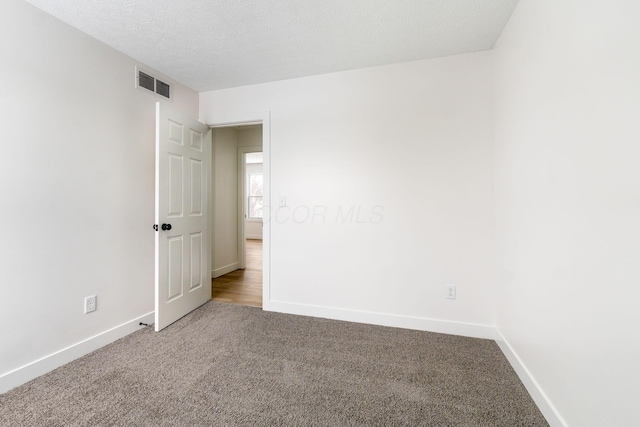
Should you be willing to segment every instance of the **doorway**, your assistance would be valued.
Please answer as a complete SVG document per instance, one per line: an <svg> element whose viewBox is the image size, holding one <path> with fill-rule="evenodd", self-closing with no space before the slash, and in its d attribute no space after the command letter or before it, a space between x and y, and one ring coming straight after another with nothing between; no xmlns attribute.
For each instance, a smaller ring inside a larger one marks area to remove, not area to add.
<svg viewBox="0 0 640 427"><path fill-rule="evenodd" d="M263 307L263 261L263 218L265 194L265 178L263 157L263 124L249 124L243 125L213 127L213 209L212 299L223 302Z"/></svg>

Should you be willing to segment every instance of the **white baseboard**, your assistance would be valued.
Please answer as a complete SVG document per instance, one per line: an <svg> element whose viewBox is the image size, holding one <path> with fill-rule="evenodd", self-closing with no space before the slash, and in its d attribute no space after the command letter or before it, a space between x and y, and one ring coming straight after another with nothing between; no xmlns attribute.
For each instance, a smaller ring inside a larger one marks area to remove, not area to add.
<svg viewBox="0 0 640 427"><path fill-rule="evenodd" d="M495 339L495 327L487 325L459 322L383 313L355 310L277 301L263 301L263 309L269 311L347 321L393 327L449 334L486 339Z"/></svg>
<svg viewBox="0 0 640 427"><path fill-rule="evenodd" d="M0 375L0 393L3 393L51 371L59 367L96 350L142 328L139 324L141 322L149 324L153 323L154 319L154 311L122 324L89 338L67 347L56 352L8 372L4 374Z"/></svg>
<svg viewBox="0 0 640 427"><path fill-rule="evenodd" d="M551 401L530 372L524 364L521 359L510 344L497 328L495 330L495 340L501 350L517 374L534 401L544 416L551 427L568 427L568 425L561 416Z"/></svg>
<svg viewBox="0 0 640 427"><path fill-rule="evenodd" d="M216 278L234 271L239 269L240 265L238 261L233 263L226 266L222 267L212 270L212 278Z"/></svg>
<svg viewBox="0 0 640 427"><path fill-rule="evenodd" d="M253 234L246 234L245 237L248 240L262 240L263 238L261 234L251 235Z"/></svg>

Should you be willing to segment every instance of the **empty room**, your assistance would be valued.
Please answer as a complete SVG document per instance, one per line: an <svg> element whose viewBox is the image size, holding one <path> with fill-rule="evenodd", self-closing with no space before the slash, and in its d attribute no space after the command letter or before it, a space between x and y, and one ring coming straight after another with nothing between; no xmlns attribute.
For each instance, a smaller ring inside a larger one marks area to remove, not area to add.
<svg viewBox="0 0 640 427"><path fill-rule="evenodd" d="M3 0L0 5L0 113L5 151L0 161L3 230L0 252L0 426L164 425L169 426L250 425L405 426L640 426L640 166L640 28L640 2L628 0L569 0L191 1ZM249 276L250 297L230 288L231 277Z"/></svg>

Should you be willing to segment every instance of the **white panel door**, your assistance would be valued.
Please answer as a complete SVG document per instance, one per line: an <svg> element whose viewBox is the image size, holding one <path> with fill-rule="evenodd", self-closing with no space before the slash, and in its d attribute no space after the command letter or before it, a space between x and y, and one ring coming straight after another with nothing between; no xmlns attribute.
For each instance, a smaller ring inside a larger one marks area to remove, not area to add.
<svg viewBox="0 0 640 427"><path fill-rule="evenodd" d="M211 162L211 148L209 131L205 125L157 103L156 108L156 213L155 218L157 226L155 245L155 330L159 331L211 299L210 266L211 241L209 237L208 188L208 179Z"/></svg>

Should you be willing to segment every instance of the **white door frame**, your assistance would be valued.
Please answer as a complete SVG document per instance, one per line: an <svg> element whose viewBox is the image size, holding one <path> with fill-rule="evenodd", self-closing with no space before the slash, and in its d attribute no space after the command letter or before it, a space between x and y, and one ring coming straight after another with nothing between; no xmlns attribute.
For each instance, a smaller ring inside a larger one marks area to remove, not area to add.
<svg viewBox="0 0 640 427"><path fill-rule="evenodd" d="M209 127L214 128L237 126L256 124L262 124L263 179L263 190L264 194L263 215L263 249L262 306L263 310L271 310L270 275L270 269L271 247L270 243L271 229L270 221L271 217L271 171L270 152L271 148L270 115L270 111L265 112L252 112L220 113L214 114L206 123ZM240 221L242 224L242 229L244 232L244 221ZM210 191L210 199L213 200L213 195ZM244 255L244 250L240 252ZM212 235L213 240L216 237Z"/></svg>

